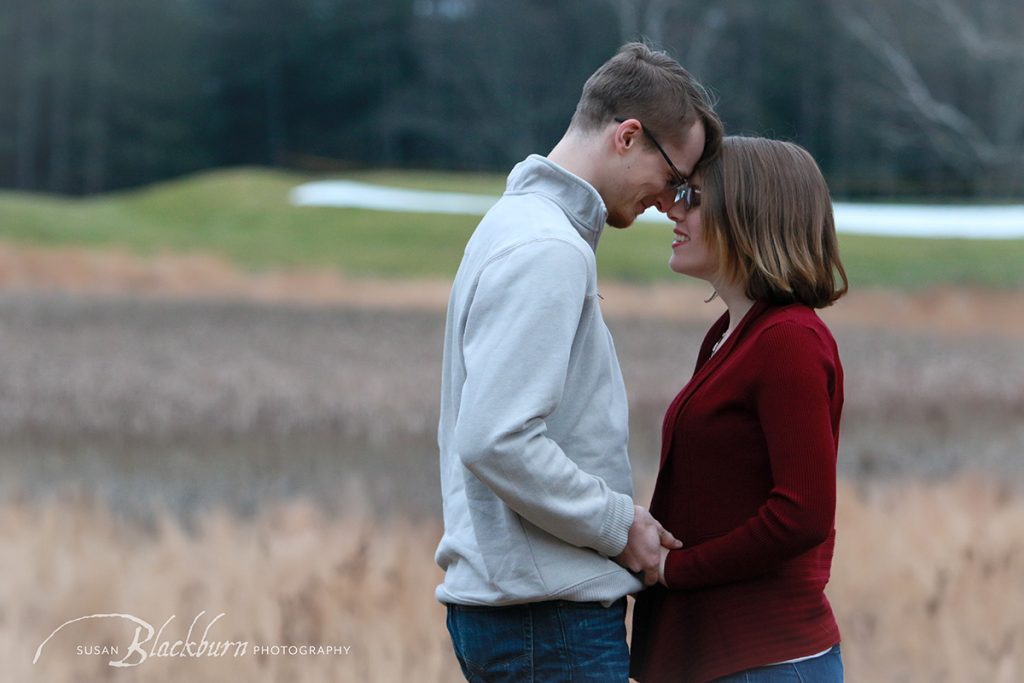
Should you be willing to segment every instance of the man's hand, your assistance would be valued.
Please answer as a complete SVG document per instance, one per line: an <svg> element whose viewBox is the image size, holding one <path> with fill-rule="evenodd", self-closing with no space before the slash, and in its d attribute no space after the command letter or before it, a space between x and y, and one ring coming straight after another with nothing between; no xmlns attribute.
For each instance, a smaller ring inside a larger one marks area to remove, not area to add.
<svg viewBox="0 0 1024 683"><path fill-rule="evenodd" d="M636 505L633 523L629 530L627 544L622 553L611 559L636 574L643 574L643 583L649 587L659 581L659 570L662 564L661 549L678 549L683 545L656 520L651 515L646 509Z"/></svg>

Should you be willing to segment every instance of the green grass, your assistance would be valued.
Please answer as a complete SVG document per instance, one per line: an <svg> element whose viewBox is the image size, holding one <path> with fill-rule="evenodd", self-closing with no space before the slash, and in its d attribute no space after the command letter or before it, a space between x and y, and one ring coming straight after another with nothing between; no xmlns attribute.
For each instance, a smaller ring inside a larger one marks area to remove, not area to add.
<svg viewBox="0 0 1024 683"><path fill-rule="evenodd" d="M842 234L839 238L841 256L852 288L869 287L894 287L913 290L939 285L967 285L1005 289L1024 289L1024 240L975 240L903 238ZM599 266L603 276L635 281L646 281L677 277L666 268L670 252L671 232L668 223L663 228L640 223L625 231L606 229L599 252Z"/></svg>
<svg viewBox="0 0 1024 683"><path fill-rule="evenodd" d="M305 266L335 268L348 274L400 277L450 277L456 269L466 241L479 218L471 216L382 212L329 208L298 208L288 204L288 191L312 176L260 169L237 169L200 174L147 188L84 199L68 199L26 193L0 192L0 241L28 244L99 247L116 246L147 254L163 251L214 253L252 270ZM894 286L913 289L942 284L963 284L1024 290L1024 240L985 241L913 239L842 235L841 250L853 287ZM602 277L638 282L675 278L666 265L669 254L670 233L667 222L664 228L641 223L626 231L607 229L598 254ZM505 179L495 175L419 172L367 171L343 175L347 178L401 187L463 191L498 196Z"/></svg>

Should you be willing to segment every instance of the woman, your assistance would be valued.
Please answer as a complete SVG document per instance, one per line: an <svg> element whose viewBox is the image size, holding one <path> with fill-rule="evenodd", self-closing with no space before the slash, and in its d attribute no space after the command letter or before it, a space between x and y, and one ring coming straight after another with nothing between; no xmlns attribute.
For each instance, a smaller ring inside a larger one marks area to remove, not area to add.
<svg viewBox="0 0 1024 683"><path fill-rule="evenodd" d="M791 143L757 138L727 137L719 155L691 179L668 214L676 223L670 267L673 271L708 281L729 309L711 328L700 349L694 375L671 404L665 417L660 471L649 511L684 544L680 550L663 550L659 585L637 596L633 622L632 676L641 681L842 681L839 632L825 592L833 550L838 433L843 399L843 372L834 338L813 309L829 306L847 291L847 279L839 257L828 189L815 162L805 150Z"/></svg>

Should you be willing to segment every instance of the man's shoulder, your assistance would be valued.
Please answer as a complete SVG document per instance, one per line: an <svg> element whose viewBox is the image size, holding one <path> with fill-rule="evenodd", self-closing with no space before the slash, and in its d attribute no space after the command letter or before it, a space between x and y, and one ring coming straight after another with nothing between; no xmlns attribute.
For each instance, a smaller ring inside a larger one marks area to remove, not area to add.
<svg viewBox="0 0 1024 683"><path fill-rule="evenodd" d="M474 235L474 240L479 243L485 243L492 254L540 241L564 242L585 255L592 252L562 209L548 197L536 193L504 194L479 223Z"/></svg>
<svg viewBox="0 0 1024 683"><path fill-rule="evenodd" d="M490 209L482 222L498 222L540 230L547 229L572 229L570 220L565 210L549 195L539 192L505 192Z"/></svg>

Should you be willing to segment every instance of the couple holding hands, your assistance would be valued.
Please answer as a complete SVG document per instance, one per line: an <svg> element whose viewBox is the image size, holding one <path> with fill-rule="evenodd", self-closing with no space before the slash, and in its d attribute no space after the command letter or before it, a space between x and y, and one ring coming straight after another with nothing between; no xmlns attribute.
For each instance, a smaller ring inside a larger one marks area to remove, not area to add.
<svg viewBox="0 0 1024 683"><path fill-rule="evenodd" d="M450 296L444 346L439 436L444 532L435 557L445 576L435 595L447 608L447 626L463 673L469 681L842 681L839 629L825 594L835 539L836 456L843 397L843 372L835 341L814 310L831 304L846 292L828 188L813 158L796 144L760 138L727 137L706 92L676 60L631 42L589 77L567 132L547 156L532 155L512 169L504 195L484 217L469 241ZM693 374L665 411L659 474L649 507L636 503L628 454L628 398L611 337L601 315L595 253L605 225L625 229L651 205L675 222L668 266L677 273L707 281L728 308L704 337ZM626 635L626 595L635 596L630 649Z"/></svg>

